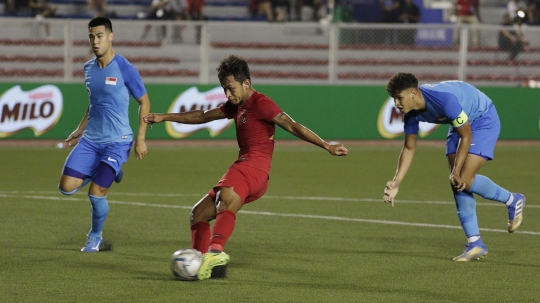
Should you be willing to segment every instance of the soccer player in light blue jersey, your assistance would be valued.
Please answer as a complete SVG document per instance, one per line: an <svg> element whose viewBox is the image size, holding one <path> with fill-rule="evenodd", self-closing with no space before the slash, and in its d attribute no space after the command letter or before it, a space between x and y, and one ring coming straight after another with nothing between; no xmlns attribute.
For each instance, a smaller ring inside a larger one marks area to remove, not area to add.
<svg viewBox="0 0 540 303"><path fill-rule="evenodd" d="M75 146L65 161L62 174L58 188L64 195L72 195L91 181L88 193L91 205L91 228L87 236L87 241L81 252L98 252L103 243L102 230L109 211L109 207L106 199L108 191L113 182L121 182L123 175L122 166L128 159L130 151L133 144L137 159L143 159L147 153L147 149L145 141L146 125L141 118L148 114L150 109L150 101L143 83L137 69L123 57L115 53L112 47L112 41L114 37L111 21L104 17L98 17L91 20L88 25L89 41L95 57L87 62L84 66L85 85L89 96L89 105L84 116L75 131L65 140L68 146ZM135 137L129 123L128 109L131 94L139 104L139 123L138 132Z"/></svg>
<svg viewBox="0 0 540 303"><path fill-rule="evenodd" d="M487 199L504 203L508 210L508 232L513 233L519 228L522 222L525 197L518 193L512 193L496 184L487 177L477 173L485 162L493 159L494 148L500 132L500 122L495 107L486 95L470 84L460 81L446 81L418 86L418 79L411 73L397 73L388 83L386 89L390 96L394 98L396 108L404 114L404 130L405 136L404 145L400 154L396 173L392 181L387 182L384 192L384 201L394 205L394 199L398 192L400 184L404 178L414 158L420 121L441 124L450 124L446 145L446 153L450 170L450 181L461 225L468 239L468 244L464 252L452 260L457 261L466 261L475 260L485 257L488 251L480 236L476 212L476 203L473 193Z"/></svg>

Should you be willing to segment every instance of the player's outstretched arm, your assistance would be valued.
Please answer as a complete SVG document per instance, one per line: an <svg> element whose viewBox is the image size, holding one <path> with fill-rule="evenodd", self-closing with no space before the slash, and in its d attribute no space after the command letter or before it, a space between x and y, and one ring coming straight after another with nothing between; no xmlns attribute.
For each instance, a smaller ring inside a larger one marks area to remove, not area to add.
<svg viewBox="0 0 540 303"><path fill-rule="evenodd" d="M71 133L65 140L65 141L69 147L73 147L78 144L79 139L82 137L83 133L88 122L89 107L87 109L84 116L81 121L76 130Z"/></svg>
<svg viewBox="0 0 540 303"><path fill-rule="evenodd" d="M343 144L330 144L320 138L320 137L310 130L302 125L296 122L289 116L286 113L282 112L273 119L274 123L297 137L307 142L311 143L320 147L328 151L333 155L340 156L347 156L348 151Z"/></svg>
<svg viewBox="0 0 540 303"><path fill-rule="evenodd" d="M151 113L143 117L143 122L151 126L155 123L160 123L165 121L176 122L186 124L201 124L209 122L215 120L222 119L226 118L225 114L218 108L208 110L204 111L200 110L195 110L187 112L177 113Z"/></svg>
<svg viewBox="0 0 540 303"><path fill-rule="evenodd" d="M384 192L383 200L387 203L391 203L392 207L394 207L394 200L399 190L400 185L412 163L416 149L417 138L417 134L406 134L405 136L404 145L400 154L398 162L398 166L393 180L388 182L387 183Z"/></svg>

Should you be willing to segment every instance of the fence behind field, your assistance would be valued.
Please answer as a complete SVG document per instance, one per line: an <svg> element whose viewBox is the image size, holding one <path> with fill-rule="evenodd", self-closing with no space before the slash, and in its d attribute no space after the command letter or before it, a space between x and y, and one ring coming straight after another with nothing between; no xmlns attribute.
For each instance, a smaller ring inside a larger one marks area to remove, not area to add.
<svg viewBox="0 0 540 303"><path fill-rule="evenodd" d="M217 83L215 68L220 60L230 54L241 55L249 62L254 83L275 84L383 84L396 72L405 71L415 73L422 82L452 79L462 79L478 85L518 85L531 79L539 80L540 56L540 27L527 27L525 34L531 43L513 60L508 60L509 52L499 49L498 38L501 25L479 25L480 43L475 46L470 44L471 27L457 29L461 42L454 44L453 34L456 29L454 24L350 24L235 22L171 22L128 20L112 20L115 36L113 44L115 50L129 59L139 70L146 83L190 83L194 84ZM42 21L26 18L0 18L0 82L83 82L82 66L91 56L87 36L87 20L65 19L53 19ZM48 23L50 27L50 36L45 38L43 28ZM149 32L143 37L146 28Z"/></svg>

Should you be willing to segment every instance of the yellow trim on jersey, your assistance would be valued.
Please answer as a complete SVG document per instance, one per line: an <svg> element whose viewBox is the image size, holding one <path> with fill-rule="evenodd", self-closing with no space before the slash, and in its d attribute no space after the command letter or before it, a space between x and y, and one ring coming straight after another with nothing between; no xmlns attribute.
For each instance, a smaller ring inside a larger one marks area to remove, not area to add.
<svg viewBox="0 0 540 303"><path fill-rule="evenodd" d="M468 117L466 113L462 110L462 111L458 116L457 118L452 121L452 125L455 127L459 127L466 123L468 121Z"/></svg>

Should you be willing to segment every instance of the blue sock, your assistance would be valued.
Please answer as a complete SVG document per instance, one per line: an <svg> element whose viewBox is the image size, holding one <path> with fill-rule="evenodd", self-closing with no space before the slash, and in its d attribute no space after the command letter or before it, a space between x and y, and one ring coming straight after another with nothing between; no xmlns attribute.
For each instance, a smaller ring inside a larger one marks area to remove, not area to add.
<svg viewBox="0 0 540 303"><path fill-rule="evenodd" d="M90 237L99 237L101 236L104 223L108 214L109 208L108 204L106 200L106 196L102 197L92 196L94 195L88 195L90 199L91 204L92 222L92 226L90 231L88 235Z"/></svg>
<svg viewBox="0 0 540 303"><path fill-rule="evenodd" d="M465 191L460 192L454 192L454 197L457 209L459 219L462 227L467 238L480 235L477 217L475 207L476 209L476 202L472 193Z"/></svg>
<svg viewBox="0 0 540 303"><path fill-rule="evenodd" d="M510 192L496 184L492 180L485 176L481 175L476 175L474 181L469 190L471 192L477 194L486 199L497 201L505 203L510 199Z"/></svg>

